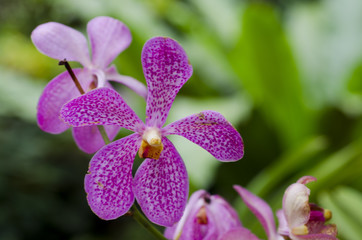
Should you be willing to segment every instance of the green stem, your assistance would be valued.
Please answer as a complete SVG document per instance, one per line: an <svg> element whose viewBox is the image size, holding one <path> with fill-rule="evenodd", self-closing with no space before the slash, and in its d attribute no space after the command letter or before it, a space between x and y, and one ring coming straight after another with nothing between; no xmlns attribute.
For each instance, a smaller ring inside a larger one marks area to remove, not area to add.
<svg viewBox="0 0 362 240"><path fill-rule="evenodd" d="M133 218L141 225L145 228L157 239L166 240L166 238L150 223L140 212L134 204L131 208Z"/></svg>
<svg viewBox="0 0 362 240"><path fill-rule="evenodd" d="M111 142L106 133L105 129L103 125L97 125L99 131L105 143L105 145L109 144Z"/></svg>

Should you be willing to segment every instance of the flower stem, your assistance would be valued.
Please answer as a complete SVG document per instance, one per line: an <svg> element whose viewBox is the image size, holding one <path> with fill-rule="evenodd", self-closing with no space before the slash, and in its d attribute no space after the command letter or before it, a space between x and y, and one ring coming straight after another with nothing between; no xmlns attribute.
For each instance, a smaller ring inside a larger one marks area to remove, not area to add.
<svg viewBox="0 0 362 240"><path fill-rule="evenodd" d="M166 240L166 238L150 223L140 212L134 204L131 208L132 215L135 220L147 230L157 239Z"/></svg>
<svg viewBox="0 0 362 240"><path fill-rule="evenodd" d="M99 131L105 143L105 145L107 145L111 142L106 133L105 129L103 125L97 125Z"/></svg>
<svg viewBox="0 0 362 240"><path fill-rule="evenodd" d="M85 92L80 84L80 83L76 77L72 69L66 59L59 61L58 65L64 65L71 77L77 88L82 95L86 93Z"/></svg>

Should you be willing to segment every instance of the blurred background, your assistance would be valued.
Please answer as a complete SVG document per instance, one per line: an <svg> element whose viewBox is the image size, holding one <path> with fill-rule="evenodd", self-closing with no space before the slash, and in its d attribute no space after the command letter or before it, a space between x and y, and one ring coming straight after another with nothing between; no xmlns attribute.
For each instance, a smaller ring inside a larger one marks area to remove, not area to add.
<svg viewBox="0 0 362 240"><path fill-rule="evenodd" d="M311 200L333 212L332 223L337 223L340 240L359 240L362 234L362 4L360 0L288 0L252 1L222 0L110 0L106 1L84 0L0 0L0 236L0 240L37 239L60 239L83 240L110 239L153 239L150 235L129 216L110 221L101 221L88 207L82 182L92 156L81 152L76 146L69 131L59 135L52 135L41 131L36 124L36 105L42 90L49 81L64 70L55 60L43 55L36 50L30 39L31 32L37 25L50 21L60 22L85 33L87 22L95 16L105 15L117 18L129 26L133 37L131 45L114 62L121 74L130 75L145 83L140 60L142 47L146 40L154 36L169 36L179 41L187 53L195 73L181 90L172 107L168 122L205 110L219 111L239 130L245 142L245 157L236 163L220 163L204 150L181 137L170 137L184 159L190 178L190 193L201 188L222 196L236 207L243 223L261 238L266 239L265 233L256 219L245 206L232 188L233 184L243 185L272 205L273 210L281 209L281 200L286 187L304 175L313 175L319 180L308 185L311 189ZM116 85L118 89L140 117L144 119L145 101L126 88ZM130 134L122 130L117 138ZM136 158L135 171L142 160Z"/></svg>

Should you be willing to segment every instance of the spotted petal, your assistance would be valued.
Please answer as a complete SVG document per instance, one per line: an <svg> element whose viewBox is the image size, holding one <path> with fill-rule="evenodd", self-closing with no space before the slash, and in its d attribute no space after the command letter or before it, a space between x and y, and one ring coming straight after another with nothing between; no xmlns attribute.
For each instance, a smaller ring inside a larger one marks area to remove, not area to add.
<svg viewBox="0 0 362 240"><path fill-rule="evenodd" d="M89 55L87 41L83 34L78 31L74 29L59 23L53 22L49 22L40 25L34 29L31 35L31 39L38 50L42 53L52 58L60 60L66 59L69 61L77 61L86 67L90 65Z"/></svg>
<svg viewBox="0 0 362 240"><path fill-rule="evenodd" d="M76 98L64 105L61 111L61 118L70 125L76 127L96 125L116 125L135 131L142 127L143 123L130 107L126 103L123 99L115 90L107 88L100 88L91 91L77 98Z"/></svg>
<svg viewBox="0 0 362 240"><path fill-rule="evenodd" d="M134 192L138 203L149 220L159 225L166 226L171 226L176 222L180 220L186 205L188 193L188 178L185 166L180 156L174 146L167 138L163 138L162 140L164 148L158 160L150 159L146 159L137 170L134 180Z"/></svg>
<svg viewBox="0 0 362 240"><path fill-rule="evenodd" d="M99 150L99 149L105 145L105 143L97 127L98 126L88 126L86 127L73 127L72 131L73 135L73 137L78 147L83 151L90 154L94 153ZM109 138L111 142L115 137L119 131L120 127L115 125L106 125L108 126L104 126L106 133L107 131L108 138Z"/></svg>
<svg viewBox="0 0 362 240"><path fill-rule="evenodd" d="M101 16L95 18L90 21L87 26L87 30L89 37L92 49L92 64L99 68L104 69L113 61L116 56L129 46L132 39L131 34L127 26L118 20L110 17Z"/></svg>
<svg viewBox="0 0 362 240"><path fill-rule="evenodd" d="M138 134L133 134L131 135L116 141L104 147L94 155L91 161L88 173L85 177L85 190L87 194L87 198L89 205L94 213L101 218L107 220L118 218L126 213L132 205L134 201L134 195L132 191L132 165L140 144L141 138Z"/></svg>
<svg viewBox="0 0 362 240"><path fill-rule="evenodd" d="M169 38L161 37L155 37L146 42L143 49L141 58L145 77L148 87L148 91L146 113L147 118L146 125L151 126L155 126L161 128L165 122L172 104L178 92L183 85L192 75L192 68L188 61L187 55L181 46L175 41Z"/></svg>
<svg viewBox="0 0 362 240"><path fill-rule="evenodd" d="M269 240L270 239L277 239L278 233L277 235L276 228L273 213L269 205L263 200L240 186L234 184L234 188L239 194L247 206L259 220L267 234Z"/></svg>
<svg viewBox="0 0 362 240"><path fill-rule="evenodd" d="M56 134L60 133L64 131L69 128L59 117L61 108L65 103L74 98L80 95L68 72L63 72L48 83L48 84L44 89L42 94L39 100L37 108L37 119L39 127L44 131L51 133ZM79 69L73 69L74 72L77 76L83 88L87 88L92 80L92 78L89 72L85 70Z"/></svg>
<svg viewBox="0 0 362 240"><path fill-rule="evenodd" d="M216 158L221 161L236 161L243 157L244 150L243 149L243 142L241 136L225 118L219 113L212 111L204 111L197 114L192 115L170 124L163 129L165 135L174 134L182 136L197 144L205 149L209 152Z"/></svg>

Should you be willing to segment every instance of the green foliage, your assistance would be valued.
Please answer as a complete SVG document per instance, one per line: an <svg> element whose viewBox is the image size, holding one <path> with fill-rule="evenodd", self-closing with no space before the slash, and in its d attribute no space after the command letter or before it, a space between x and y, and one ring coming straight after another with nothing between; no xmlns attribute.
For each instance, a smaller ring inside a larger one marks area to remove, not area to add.
<svg viewBox="0 0 362 240"><path fill-rule="evenodd" d="M36 26L47 21L57 21L85 32L87 22L95 16L106 15L119 19L129 25L133 38L132 45L114 61L121 74L132 76L144 82L140 58L143 44L150 37L161 35L173 37L184 47L194 68L194 74L180 92L170 112L169 122L202 110L221 111L242 135L245 143L245 157L236 163L220 163L201 148L178 137L172 139L185 161L191 181L191 192L204 187L213 194L219 194L235 204L244 225L265 238L261 225L245 206L232 188L232 184L240 184L266 200L275 211L281 207L281 200L286 187L304 175L314 175L318 181L307 186L311 188L311 200L333 212L332 223L336 223L342 240L355 240L361 237L362 169L362 64L362 33L359 24L362 20L362 4L353 0L347 0L342 5L336 0L304 1L268 1L166 0L124 0L94 1L49 0L15 1L6 0L0 9L0 57L0 147L0 239L68 239L79 240L102 239L149 239L148 234L127 217L107 222L98 219L87 206L83 189L83 179L91 156L83 154L76 148L69 132L54 136L40 131L36 125L36 103L45 84L64 70L56 61L38 52L31 42L29 35ZM122 94L139 115L144 118L145 101L124 87L119 87ZM127 135L128 131L122 131L119 136ZM137 159L135 169L141 160Z"/></svg>
<svg viewBox="0 0 362 240"><path fill-rule="evenodd" d="M311 114L306 107L302 98L302 90L297 68L290 48L285 36L278 14L272 5L259 3L257 4L251 4L245 9L242 21L242 35L236 47L231 54L231 63L240 78L242 85L252 97L253 101L260 107L264 114L266 120L276 128L281 140L286 147L290 147L294 146L307 137L311 133L312 123Z"/></svg>

